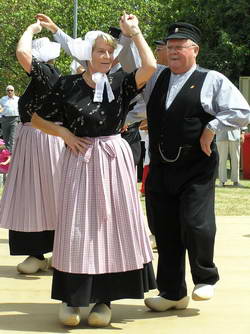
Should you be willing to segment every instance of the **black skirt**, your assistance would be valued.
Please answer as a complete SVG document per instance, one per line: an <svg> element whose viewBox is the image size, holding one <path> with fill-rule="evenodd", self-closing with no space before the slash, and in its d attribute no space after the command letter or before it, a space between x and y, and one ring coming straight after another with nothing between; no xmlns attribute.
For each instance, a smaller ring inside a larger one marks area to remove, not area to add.
<svg viewBox="0 0 250 334"><path fill-rule="evenodd" d="M47 253L52 252L53 248L54 235L54 231L29 232L21 232L17 231L9 230L9 241L10 255L29 255L34 256Z"/></svg>
<svg viewBox="0 0 250 334"><path fill-rule="evenodd" d="M60 300L66 303L70 306L76 307L87 306L92 303L108 303L112 301L126 298L131 299L144 299L144 293L148 291L156 288L156 282L152 264L151 262L144 265L143 269L124 272L92 275L84 274L75 274L63 272L54 269L52 289L52 298L55 299Z"/></svg>

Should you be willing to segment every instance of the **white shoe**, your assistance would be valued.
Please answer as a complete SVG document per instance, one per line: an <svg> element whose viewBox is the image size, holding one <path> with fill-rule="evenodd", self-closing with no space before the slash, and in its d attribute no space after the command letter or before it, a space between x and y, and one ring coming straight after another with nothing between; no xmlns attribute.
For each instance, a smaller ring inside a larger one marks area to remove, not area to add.
<svg viewBox="0 0 250 334"><path fill-rule="evenodd" d="M186 296L179 300L178 301L172 300L167 299L160 296L153 296L155 297L150 297L145 299L144 302L147 307L154 311L161 312L171 309L183 309L187 308L189 302L189 298L190 297Z"/></svg>
<svg viewBox="0 0 250 334"><path fill-rule="evenodd" d="M208 300L212 298L214 295L214 287L213 285L205 284L196 284L194 288L192 294L192 299L196 301Z"/></svg>
<svg viewBox="0 0 250 334"><path fill-rule="evenodd" d="M48 269L52 269L53 268L52 263L52 256L47 259L48 261Z"/></svg>
<svg viewBox="0 0 250 334"><path fill-rule="evenodd" d="M48 268L48 259L40 260L32 256L29 256L21 263L17 265L17 268L18 272L26 274L33 274L39 271L39 270L46 271Z"/></svg>
<svg viewBox="0 0 250 334"><path fill-rule="evenodd" d="M67 306L67 304L63 302L60 306L59 309L59 318L60 322L64 325L71 326L77 326L80 322L80 308L78 307L73 307Z"/></svg>
<svg viewBox="0 0 250 334"><path fill-rule="evenodd" d="M149 237L152 250L153 249L157 249L156 240L154 235L152 233Z"/></svg>
<svg viewBox="0 0 250 334"><path fill-rule="evenodd" d="M102 303L103 304L97 304L94 306L89 314L87 321L88 321L88 325L92 327L105 327L109 325L111 321L111 310L107 305Z"/></svg>

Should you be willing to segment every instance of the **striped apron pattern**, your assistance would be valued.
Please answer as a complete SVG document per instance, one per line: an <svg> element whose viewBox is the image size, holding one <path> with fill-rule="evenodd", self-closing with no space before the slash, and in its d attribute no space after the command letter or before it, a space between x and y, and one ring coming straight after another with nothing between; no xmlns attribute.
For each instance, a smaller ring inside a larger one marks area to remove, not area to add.
<svg viewBox="0 0 250 334"><path fill-rule="evenodd" d="M131 150L127 142L118 135L93 138L87 138L92 140L85 153L77 156L67 149L64 156L64 162L62 170L62 180L59 193L59 210L58 223L55 234L53 256L53 266L60 271L74 273L97 274L129 271L143 268L143 264L150 262L152 258L152 253L148 237L145 228L144 217L140 203L137 189L136 174Z"/></svg>
<svg viewBox="0 0 250 334"><path fill-rule="evenodd" d="M11 160L10 168L0 203L0 227L22 232L38 232L48 230L54 230L57 219L57 209L59 185L60 185L61 171L65 146L62 139L54 136L48 135L37 129L31 127L31 123L19 124L16 134L14 150Z"/></svg>

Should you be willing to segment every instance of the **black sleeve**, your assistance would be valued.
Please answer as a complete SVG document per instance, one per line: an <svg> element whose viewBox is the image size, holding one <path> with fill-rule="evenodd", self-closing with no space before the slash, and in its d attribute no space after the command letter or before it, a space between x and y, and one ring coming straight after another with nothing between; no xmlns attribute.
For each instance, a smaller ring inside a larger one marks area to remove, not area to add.
<svg viewBox="0 0 250 334"><path fill-rule="evenodd" d="M37 86L42 88L45 87L50 90L55 84L59 78L59 74L55 67L46 63L39 62L36 58L32 57L32 60L31 71L29 75L33 80L35 80Z"/></svg>
<svg viewBox="0 0 250 334"><path fill-rule="evenodd" d="M64 80L62 76L57 82L52 90L49 91L46 95L42 96L41 103L37 108L35 111L39 116L49 121L55 122L59 122L63 123L64 117Z"/></svg>
<svg viewBox="0 0 250 334"><path fill-rule="evenodd" d="M130 101L142 91L144 87L143 87L139 89L137 87L135 79L136 71L138 70L135 70L135 71L128 74L124 77L123 84L123 94L126 100Z"/></svg>

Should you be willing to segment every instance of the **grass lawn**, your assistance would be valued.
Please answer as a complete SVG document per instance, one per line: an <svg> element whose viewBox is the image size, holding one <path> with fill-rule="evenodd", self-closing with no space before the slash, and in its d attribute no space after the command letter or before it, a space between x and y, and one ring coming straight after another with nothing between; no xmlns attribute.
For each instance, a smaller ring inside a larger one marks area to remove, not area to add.
<svg viewBox="0 0 250 334"><path fill-rule="evenodd" d="M216 186L215 207L216 211L216 215L221 216L250 216L250 210L249 212L250 207L249 203L250 197L250 180L240 180L240 184L241 184L246 188L236 188L229 184L221 188Z"/></svg>
<svg viewBox="0 0 250 334"><path fill-rule="evenodd" d="M229 180L225 186L221 188L216 186L215 206L216 216L250 216L250 180L240 180L240 184L244 185L245 188L236 188L232 186ZM145 198L141 196L141 200L144 211L145 209ZM219 184L218 179L216 184ZM139 186L140 188L140 183Z"/></svg>

